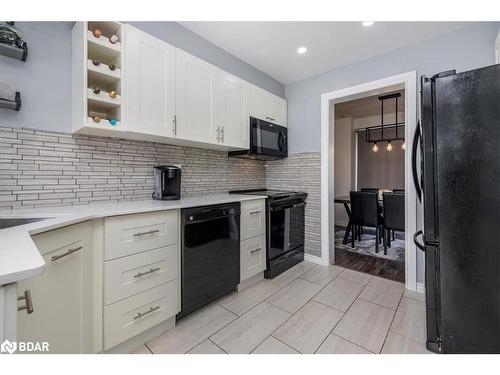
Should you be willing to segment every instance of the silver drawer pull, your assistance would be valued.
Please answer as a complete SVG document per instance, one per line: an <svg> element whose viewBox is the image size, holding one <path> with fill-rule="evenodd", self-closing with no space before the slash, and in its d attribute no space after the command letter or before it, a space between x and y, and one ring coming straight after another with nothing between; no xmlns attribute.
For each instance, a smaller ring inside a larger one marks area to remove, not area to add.
<svg viewBox="0 0 500 375"><path fill-rule="evenodd" d="M248 213L251 215L257 214L263 212L260 210L256 211L252 211Z"/></svg>
<svg viewBox="0 0 500 375"><path fill-rule="evenodd" d="M62 258L67 256L84 248L82 247L84 246L79 246L79 247L72 249L70 249L66 252L62 254L56 256L52 256L51 259L51 261L55 261Z"/></svg>
<svg viewBox="0 0 500 375"><path fill-rule="evenodd" d="M27 314L31 314L34 311L32 302L31 297L30 291L29 290L25 290L24 295L18 297L18 301L24 300L26 305L20 306L16 309L19 311L24 310L26 310Z"/></svg>
<svg viewBox="0 0 500 375"><path fill-rule="evenodd" d="M154 230L152 230L144 232L139 232L134 234L134 237L137 237L145 235L152 234L160 232L160 230L158 229Z"/></svg>
<svg viewBox="0 0 500 375"><path fill-rule="evenodd" d="M140 318L153 312L161 308L159 307L161 306L155 306L157 307L152 307L147 311L143 313L139 312L133 319L135 320Z"/></svg>
<svg viewBox="0 0 500 375"><path fill-rule="evenodd" d="M150 274L152 273L160 270L159 266L158 268L153 268L148 271L142 272L137 273L134 277L135 278L141 277L145 275Z"/></svg>
<svg viewBox="0 0 500 375"><path fill-rule="evenodd" d="M262 250L262 248L260 247L258 248L257 248L251 251L250 253L253 254Z"/></svg>
<svg viewBox="0 0 500 375"><path fill-rule="evenodd" d="M266 116L266 119L273 121L275 121L275 119L271 117Z"/></svg>

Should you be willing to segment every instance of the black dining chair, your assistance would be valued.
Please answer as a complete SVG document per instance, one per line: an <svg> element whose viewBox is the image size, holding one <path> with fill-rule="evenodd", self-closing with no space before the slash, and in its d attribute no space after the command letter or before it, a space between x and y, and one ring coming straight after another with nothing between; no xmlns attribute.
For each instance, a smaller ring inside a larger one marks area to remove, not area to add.
<svg viewBox="0 0 500 375"><path fill-rule="evenodd" d="M375 251L378 253L378 246L381 242L382 236L380 235L383 228L383 216L379 213L378 194L374 192L362 192L350 191L351 213L351 222L352 226L351 245L353 249L355 247L356 229L364 226L368 227L372 227L376 229ZM358 240L360 237L358 231Z"/></svg>
<svg viewBox="0 0 500 375"><path fill-rule="evenodd" d="M391 230L394 235L394 231L405 231L405 198L404 194L398 193L383 193L383 204L384 226L384 254L387 255L387 247L391 245Z"/></svg>

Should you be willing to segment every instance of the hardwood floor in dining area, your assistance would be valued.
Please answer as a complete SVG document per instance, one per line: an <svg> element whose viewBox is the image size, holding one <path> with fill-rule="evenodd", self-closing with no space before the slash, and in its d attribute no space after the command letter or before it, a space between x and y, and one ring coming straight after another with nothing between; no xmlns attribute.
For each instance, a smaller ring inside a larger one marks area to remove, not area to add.
<svg viewBox="0 0 500 375"><path fill-rule="evenodd" d="M357 253L342 249L336 248L335 251L335 264L338 266L365 273L391 280L405 283L405 264L397 261Z"/></svg>

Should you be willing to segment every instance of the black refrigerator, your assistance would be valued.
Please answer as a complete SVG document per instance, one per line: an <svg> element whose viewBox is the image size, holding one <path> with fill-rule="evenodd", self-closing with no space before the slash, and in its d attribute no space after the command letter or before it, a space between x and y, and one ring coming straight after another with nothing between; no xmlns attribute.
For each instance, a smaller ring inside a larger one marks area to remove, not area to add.
<svg viewBox="0 0 500 375"><path fill-rule="evenodd" d="M425 253L426 320L427 324L427 349L441 353L500 353L500 64L461 73L450 71L438 74L430 78L423 76L421 82L421 174L419 179L416 164L420 128L418 128L413 145L413 174L418 193L423 197L423 230L415 234L414 241Z"/></svg>

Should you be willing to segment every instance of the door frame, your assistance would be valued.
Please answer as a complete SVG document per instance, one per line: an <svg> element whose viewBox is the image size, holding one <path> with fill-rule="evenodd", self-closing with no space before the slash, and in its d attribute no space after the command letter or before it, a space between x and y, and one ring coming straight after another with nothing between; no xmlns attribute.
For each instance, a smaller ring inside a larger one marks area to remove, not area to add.
<svg viewBox="0 0 500 375"><path fill-rule="evenodd" d="M335 121L334 108L335 104L360 98L380 94L392 86L403 86L405 91L405 137L407 148L405 154L405 282L406 289L417 291L417 250L411 238L417 229L417 197L415 188L412 183L411 170L411 146L417 123L417 74L415 70L405 73L321 94L321 253L321 257L317 262L326 265L333 264L334 260L334 168L334 131Z"/></svg>

